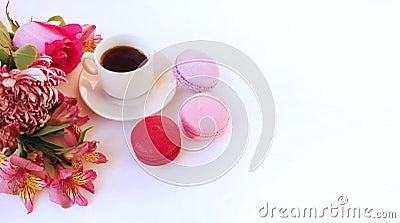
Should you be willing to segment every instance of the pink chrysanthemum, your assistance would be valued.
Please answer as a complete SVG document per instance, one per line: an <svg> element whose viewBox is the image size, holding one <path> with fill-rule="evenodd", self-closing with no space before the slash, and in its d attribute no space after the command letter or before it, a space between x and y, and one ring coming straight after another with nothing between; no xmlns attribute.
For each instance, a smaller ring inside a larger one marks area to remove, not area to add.
<svg viewBox="0 0 400 223"><path fill-rule="evenodd" d="M13 123L19 123L21 131L24 133L31 134L44 125L51 115L49 110L59 102L59 93L55 87L61 82L66 82L65 76L66 76L65 72L57 68L51 67L51 57L42 54L41 57L32 64L25 70L20 70L16 69L9 71L6 65L0 68L0 101L2 102L0 106L0 128Z"/></svg>

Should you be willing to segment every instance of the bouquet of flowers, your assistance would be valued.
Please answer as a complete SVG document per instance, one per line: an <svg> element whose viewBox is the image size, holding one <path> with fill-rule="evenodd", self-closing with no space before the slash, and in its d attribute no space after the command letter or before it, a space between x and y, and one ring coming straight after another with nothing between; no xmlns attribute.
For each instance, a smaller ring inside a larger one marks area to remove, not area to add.
<svg viewBox="0 0 400 223"><path fill-rule="evenodd" d="M85 140L86 132L91 128L81 128L88 120L88 116L80 116L76 98L68 97L56 89L59 84L67 82L66 75L73 71L79 63L83 52L93 51L102 36L93 34L96 27L92 25L66 24L61 16L54 16L46 22L32 21L20 26L16 21L10 18L7 3L6 14L13 32L8 31L4 24L0 22L0 147L0 193L16 194L20 196L29 214L33 209L34 198L43 188L49 187L49 199L67 209L75 203L79 205L88 205L88 200L80 194L79 187L94 193L93 181L97 176L95 171L83 168L86 162L98 164L107 162L106 156L96 150L98 142L94 140L89 141Z"/></svg>

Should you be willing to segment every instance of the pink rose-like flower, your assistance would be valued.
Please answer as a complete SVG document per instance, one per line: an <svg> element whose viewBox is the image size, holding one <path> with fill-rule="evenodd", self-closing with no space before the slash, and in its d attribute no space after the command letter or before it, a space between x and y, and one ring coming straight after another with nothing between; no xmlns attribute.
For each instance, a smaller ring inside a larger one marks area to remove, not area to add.
<svg viewBox="0 0 400 223"><path fill-rule="evenodd" d="M82 43L78 36L82 34L82 27L78 24L70 24L63 26L59 26L43 22L30 22L21 26L16 32L13 39L13 44L18 47L21 47L27 44L30 44L37 48L38 52L51 56L53 61L53 66L61 69L68 74L74 70L79 63L82 55Z"/></svg>

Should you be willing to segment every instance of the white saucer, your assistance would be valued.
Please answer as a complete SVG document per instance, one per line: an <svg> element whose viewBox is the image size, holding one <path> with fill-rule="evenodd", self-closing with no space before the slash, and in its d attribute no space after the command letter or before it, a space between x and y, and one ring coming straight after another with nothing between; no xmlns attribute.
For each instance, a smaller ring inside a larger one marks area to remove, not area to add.
<svg viewBox="0 0 400 223"><path fill-rule="evenodd" d="M172 72L167 72L165 73L155 80L153 86L150 91L136 98L127 100L122 100L111 97L103 91L98 75L92 75L83 70L82 71L79 80L79 91L82 98L86 105L94 112L102 117L112 120L123 121L135 120L141 118L151 115L159 111L171 101L176 91L176 82Z"/></svg>

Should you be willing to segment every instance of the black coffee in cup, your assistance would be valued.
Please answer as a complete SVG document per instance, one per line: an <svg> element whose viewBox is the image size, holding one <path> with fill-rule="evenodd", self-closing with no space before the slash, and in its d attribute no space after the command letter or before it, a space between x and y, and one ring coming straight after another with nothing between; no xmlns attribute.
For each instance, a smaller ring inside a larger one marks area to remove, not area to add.
<svg viewBox="0 0 400 223"><path fill-rule="evenodd" d="M116 72L127 72L135 70L145 63L147 62L147 58L145 54L138 49L128 46L117 46L112 48L111 48L104 52L101 57L100 63L105 69Z"/></svg>

